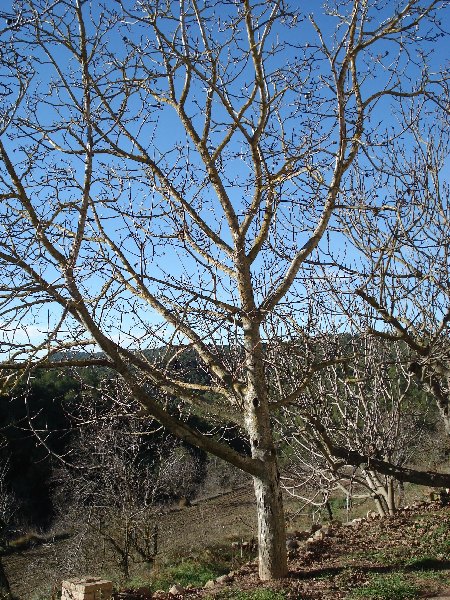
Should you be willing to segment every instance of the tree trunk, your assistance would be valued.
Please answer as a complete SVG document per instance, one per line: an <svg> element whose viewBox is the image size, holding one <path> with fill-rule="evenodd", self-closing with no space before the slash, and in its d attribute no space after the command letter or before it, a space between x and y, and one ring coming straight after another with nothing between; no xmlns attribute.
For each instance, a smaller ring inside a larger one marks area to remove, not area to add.
<svg viewBox="0 0 450 600"><path fill-rule="evenodd" d="M259 575L262 580L267 580L285 577L288 571L287 562L285 520L282 493L280 485L280 476L277 461L277 456L273 440L269 417L264 408L260 411L260 404L253 401L247 416L247 429L250 439L253 457L259 459L264 467L261 476L253 476L257 509L258 531Z"/></svg>
<svg viewBox="0 0 450 600"><path fill-rule="evenodd" d="M394 479L390 476L387 481L387 502L389 513L392 517L396 512L395 498L394 485Z"/></svg>
<svg viewBox="0 0 450 600"><path fill-rule="evenodd" d="M250 322L246 328L244 324L247 377L247 387L245 397L245 424L250 442L252 457L260 462L262 467L261 474L253 477L257 508L258 528L259 574L262 580L267 580L285 577L288 571L287 562L285 520L276 449L274 443L269 410L268 393L264 370L264 363L261 350L262 346L260 338L258 325Z"/></svg>
<svg viewBox="0 0 450 600"><path fill-rule="evenodd" d="M363 470L363 473L366 479L367 484L369 488L373 494L373 498L378 514L382 517L386 517L388 513L388 506L386 502L385 491L382 486L376 474L370 471Z"/></svg>
<svg viewBox="0 0 450 600"><path fill-rule="evenodd" d="M257 507L258 529L258 541L259 575L262 580L281 578L287 576L287 561L286 542L285 521L282 494L279 483L279 476L276 461L266 464L267 474L265 478L254 477L254 485Z"/></svg>

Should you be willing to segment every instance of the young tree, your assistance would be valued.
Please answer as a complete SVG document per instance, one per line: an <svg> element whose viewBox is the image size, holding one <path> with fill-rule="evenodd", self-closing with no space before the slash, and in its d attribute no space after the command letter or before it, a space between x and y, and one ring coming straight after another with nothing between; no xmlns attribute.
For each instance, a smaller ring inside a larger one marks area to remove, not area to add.
<svg viewBox="0 0 450 600"><path fill-rule="evenodd" d="M157 552L158 518L157 500L164 494L171 494L166 482L171 481L173 486L186 484L195 479L195 463L186 464L182 476L176 472L177 462L170 454L171 447L168 441L162 441L158 431L159 427L148 429L148 424L141 418L123 418L122 408L133 404L126 390L110 381L109 389L95 405L83 404L74 416L74 424L71 447L67 448L67 458L71 456L71 462L59 463L53 474L54 502L59 526L74 531L74 536L66 551L66 573L80 568L80 563L90 571L94 565L99 566L99 558L103 548L103 560L107 554L115 560L125 581L129 580L132 566L136 563L147 565L153 561ZM121 405L118 412L118 395Z"/></svg>
<svg viewBox="0 0 450 600"><path fill-rule="evenodd" d="M17 500L14 494L10 489L8 484L7 477L10 462L2 457L0 461L0 542L2 546L6 546L6 531L8 526L12 523L17 507ZM0 554L0 597L9 600L12 598L11 591L7 575Z"/></svg>
<svg viewBox="0 0 450 600"><path fill-rule="evenodd" d="M268 331L275 327L282 338L291 325L306 325L314 266L340 211L345 213L352 165L364 170L370 158L383 152L386 138L404 133L389 117L389 132L380 122L395 104L411 105L414 97L433 104L441 82L428 74L429 50L438 46L442 29L439 20L449 4L443 0L368 3L363 0L337 1L308 16L286 0L228 2L188 0L147 2L84 0L20 0L15 3L16 16L3 26L1 51L0 224L1 295L3 371L9 379L38 366L55 367L54 355L69 354L57 364L103 364L118 373L147 413L180 438L227 461L253 476L259 523L259 568L262 579L284 576L287 572L284 514L270 413L280 405L270 403L264 348ZM236 424L245 433L251 453L240 452L185 422L186 409L211 422ZM206 374L201 384L185 371L173 368L182 356L193 351ZM284 400L294 403L302 391L298 390Z"/></svg>

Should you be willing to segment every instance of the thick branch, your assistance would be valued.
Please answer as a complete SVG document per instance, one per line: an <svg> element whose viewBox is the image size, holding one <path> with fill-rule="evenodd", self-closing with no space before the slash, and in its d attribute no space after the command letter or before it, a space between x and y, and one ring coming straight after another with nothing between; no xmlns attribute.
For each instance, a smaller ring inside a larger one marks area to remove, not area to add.
<svg viewBox="0 0 450 600"><path fill-rule="evenodd" d="M332 445L329 449L333 457L344 460L348 464L357 467L369 468L381 474L393 477L399 481L409 482L432 487L450 487L450 473L439 473L432 471L421 471L405 467L395 465L386 461L380 460L340 446L336 446Z"/></svg>

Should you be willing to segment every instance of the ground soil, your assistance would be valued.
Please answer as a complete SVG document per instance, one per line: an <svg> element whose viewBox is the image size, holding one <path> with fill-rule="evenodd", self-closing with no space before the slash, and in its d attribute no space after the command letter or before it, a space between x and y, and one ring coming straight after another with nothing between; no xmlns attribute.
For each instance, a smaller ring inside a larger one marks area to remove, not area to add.
<svg viewBox="0 0 450 600"><path fill-rule="evenodd" d="M288 599L315 600L337 600L346 598L356 589L363 589L376 574L399 573L415 585L421 597L450 596L450 507L440 507L437 503L423 503L399 512L396 516L382 519L363 519L352 524L335 524L323 526L324 538L308 542L303 531L289 538L300 544L298 548L290 551L289 576L282 580L268 583L263 586L283 591ZM263 587L257 576L257 561L252 561L237 571L228 587L249 590ZM195 590L184 597L191 599L219 596L223 586L218 585L210 589Z"/></svg>
<svg viewBox="0 0 450 600"><path fill-rule="evenodd" d="M313 542L314 528L308 532L296 532L289 535L289 545L298 547L289 551L289 576L281 580L264 583L259 582L257 571L257 561L253 560L233 572L228 583L216 583L212 587L187 590L178 596L159 594L160 599L210 600L214 598L232 598L232 590L253 591L264 587L283 592L285 598L293 600L339 600L351 597L355 590L363 590L369 586L374 577L398 575L417 589L417 597L450 598L450 508L434 503L420 503L401 511L394 517L361 519L349 524L334 523L324 525ZM119 595L122 600L146 600L152 597L143 590L140 594ZM391 595L385 590L385 596L368 596L364 597L388 598L405 597Z"/></svg>
<svg viewBox="0 0 450 600"><path fill-rule="evenodd" d="M423 596L437 595L450 586L450 509L434 503L416 505L389 518L365 520L352 524L323 524L323 538L308 542L312 519L296 515L295 505L288 505L290 546L299 546L290 550L289 578L263 585L274 589L282 589L288 599L317 600L345 599L353 589L365 586L374 575L392 572L404 573L418 585ZM188 554L196 549L214 545L250 540L255 535L255 513L251 488L242 488L231 493L204 500L192 506L167 510L160 515L159 552L162 560L166 556ZM64 564L64 548L70 539L29 549L3 558L2 562L16 600L50 600L52 590L58 590L62 578L81 574L72 572L69 564ZM191 589L182 596L188 600L210 598L216 596L226 589L251 590L262 586L258 579L256 562L252 560L241 567L236 568L230 582L207 589ZM148 599L151 595L142 593L128 598ZM172 600L176 597L167 595Z"/></svg>
<svg viewBox="0 0 450 600"><path fill-rule="evenodd" d="M162 512L159 522L159 533L158 554L163 558L168 555L181 554L201 548L241 540L249 540L256 535L257 527L254 494L250 486L244 486L232 492L217 495L197 501L193 505Z"/></svg>

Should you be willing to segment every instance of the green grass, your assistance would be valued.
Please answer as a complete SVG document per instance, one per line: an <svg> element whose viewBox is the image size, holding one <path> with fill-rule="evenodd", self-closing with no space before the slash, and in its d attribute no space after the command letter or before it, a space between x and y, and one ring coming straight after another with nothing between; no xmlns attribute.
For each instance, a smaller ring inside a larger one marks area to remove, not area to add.
<svg viewBox="0 0 450 600"><path fill-rule="evenodd" d="M346 558L347 561L360 560L360 559L369 560L373 563L377 563L386 566L390 566L397 563L396 558L392 553L392 549L388 549L384 550L363 550L350 553Z"/></svg>
<svg viewBox="0 0 450 600"><path fill-rule="evenodd" d="M416 575L422 580L428 580L440 583L440 584L449 585L450 583L450 574L449 572L433 570L429 570L425 571L421 571Z"/></svg>
<svg viewBox="0 0 450 600"><path fill-rule="evenodd" d="M150 578L149 584L152 590L162 589L167 590L176 583L182 586L202 587L206 582L228 573L248 561L248 553L238 557L235 551L229 545L219 545L205 548L192 553L188 556L184 555L179 556L173 555L167 558L165 562L156 566Z"/></svg>
<svg viewBox="0 0 450 600"><path fill-rule="evenodd" d="M157 566L151 576L150 587L154 590L160 589L167 590L175 583L184 587L190 586L195 587L202 587L208 581L216 578L221 575L228 573L233 567L231 563L231 554L226 549L220 546L213 548L208 548L193 554L188 557L172 557L169 561L164 564Z"/></svg>
<svg viewBox="0 0 450 600"><path fill-rule="evenodd" d="M406 578L403 574L397 573L388 573L390 574L376 575L371 578L366 586L353 590L347 598L350 600L362 599L371 600L405 600L419 597L419 588Z"/></svg>
<svg viewBox="0 0 450 600"><path fill-rule="evenodd" d="M128 589L134 589L141 588L150 587L150 576L135 575L130 578L123 583L118 584L114 581L114 577L108 575L102 574L102 577L107 580L112 580L116 587Z"/></svg>
<svg viewBox="0 0 450 600"><path fill-rule="evenodd" d="M190 586L195 587L202 587L208 581L224 573L223 569L216 568L212 565L204 564L189 560L187 560L177 565L160 568L151 579L151 588L154 590L162 589L167 591L172 585L177 584L184 587Z"/></svg>
<svg viewBox="0 0 450 600"><path fill-rule="evenodd" d="M36 593L29 599L32 600L57 600L57 598L60 598L60 593L59 593L54 590L52 591ZM0 595L0 600L6 599L6 598L10 599L11 595L5 596Z"/></svg>
<svg viewBox="0 0 450 600"><path fill-rule="evenodd" d="M444 558L450 556L450 520L447 519L443 522L439 524L432 524L427 516L422 516L416 519L416 527L422 532L421 534L422 538L421 543L422 548L427 551L430 558Z"/></svg>

